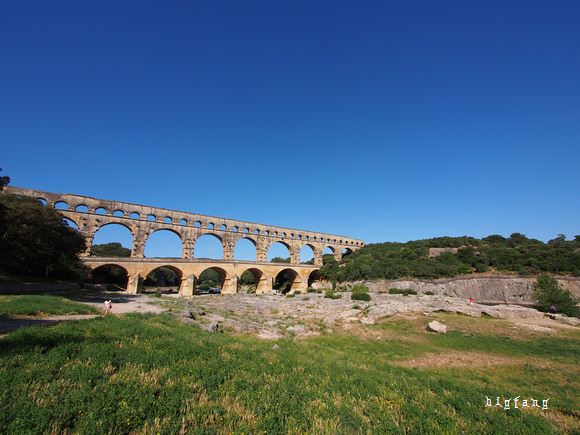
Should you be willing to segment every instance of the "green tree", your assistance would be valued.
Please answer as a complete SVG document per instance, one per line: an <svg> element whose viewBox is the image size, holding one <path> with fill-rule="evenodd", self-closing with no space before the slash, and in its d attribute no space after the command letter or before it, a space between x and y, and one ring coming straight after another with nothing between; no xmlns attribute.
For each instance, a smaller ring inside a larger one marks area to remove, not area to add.
<svg viewBox="0 0 580 435"><path fill-rule="evenodd" d="M569 290L565 290L558 284L557 280L547 275L543 274L537 277L537 281L534 285L534 295L539 307L542 311L549 312L552 306L555 306L558 313L565 314L569 316L579 316L579 311L577 306L578 300L573 296Z"/></svg>
<svg viewBox="0 0 580 435"><path fill-rule="evenodd" d="M10 182L10 177L6 176L0 176L0 192L2 191L4 187L8 185ZM0 168L0 171L2 171L2 168Z"/></svg>
<svg viewBox="0 0 580 435"><path fill-rule="evenodd" d="M0 194L0 268L6 272L21 275L40 276L54 278L76 278L80 276L84 268L78 256L86 249L85 239L79 232L69 226L58 211L49 206L45 206L38 200L27 197L4 194Z"/></svg>
<svg viewBox="0 0 580 435"><path fill-rule="evenodd" d="M274 257L269 261L272 263L289 263L291 262L291 258L290 257L283 259L285 258L278 257Z"/></svg>
<svg viewBox="0 0 580 435"><path fill-rule="evenodd" d="M91 247L90 254L99 257L131 257L131 250L122 246L120 242L113 242L105 244L98 245L94 245Z"/></svg>

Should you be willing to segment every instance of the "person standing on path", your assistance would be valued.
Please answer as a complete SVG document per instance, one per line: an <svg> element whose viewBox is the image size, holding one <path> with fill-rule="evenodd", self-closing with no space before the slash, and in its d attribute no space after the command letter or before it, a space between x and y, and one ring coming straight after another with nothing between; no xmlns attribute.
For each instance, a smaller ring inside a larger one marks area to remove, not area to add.
<svg viewBox="0 0 580 435"><path fill-rule="evenodd" d="M107 314L110 310L112 308L112 304L110 299L108 298L104 303L105 313L103 314L107 315Z"/></svg>

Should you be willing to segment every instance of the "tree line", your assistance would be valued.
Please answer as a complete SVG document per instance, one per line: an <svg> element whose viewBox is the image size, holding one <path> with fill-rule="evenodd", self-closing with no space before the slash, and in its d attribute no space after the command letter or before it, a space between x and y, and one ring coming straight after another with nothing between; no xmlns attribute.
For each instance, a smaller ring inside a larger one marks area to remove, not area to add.
<svg viewBox="0 0 580 435"><path fill-rule="evenodd" d="M367 245L337 262L332 255L323 255L324 264L320 272L321 276L329 280L339 282L367 279L391 279L406 278L435 279L474 273L484 273L490 270L528 275L547 273L580 276L580 236L576 235L574 240L567 241L564 235L560 235L546 243L535 239L531 239L520 233L512 233L508 239L500 235L493 235L480 239L469 237L442 237L401 243L391 242ZM455 248L455 251L442 252L436 256L429 256L430 248Z"/></svg>

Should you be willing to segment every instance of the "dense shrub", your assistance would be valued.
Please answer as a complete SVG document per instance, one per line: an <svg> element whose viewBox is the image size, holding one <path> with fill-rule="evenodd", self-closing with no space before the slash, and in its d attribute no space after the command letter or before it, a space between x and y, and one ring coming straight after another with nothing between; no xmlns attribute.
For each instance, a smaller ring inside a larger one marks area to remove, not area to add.
<svg viewBox="0 0 580 435"><path fill-rule="evenodd" d="M412 289L401 289L393 288L389 290L389 294L402 294L406 296L410 295L408 294L417 295L417 291L416 291ZM431 294L433 294L432 291Z"/></svg>
<svg viewBox="0 0 580 435"><path fill-rule="evenodd" d="M353 300L370 301L371 297L368 293L369 290L366 286L359 284L352 286L352 292L351 299Z"/></svg>
<svg viewBox="0 0 580 435"><path fill-rule="evenodd" d="M546 275L539 275L537 281L534 285L534 296L541 311L551 312L551 307L554 306L557 313L565 314L569 316L579 316L579 311L577 305L579 301L573 296L569 290L565 290L558 284L557 280Z"/></svg>
<svg viewBox="0 0 580 435"><path fill-rule="evenodd" d="M371 296L367 293L354 293L351 295L351 299L354 300L369 301L371 300Z"/></svg>
<svg viewBox="0 0 580 435"><path fill-rule="evenodd" d="M331 290L327 290L325 293L324 299L325 298L336 299L340 299L342 296L338 294L336 294Z"/></svg>

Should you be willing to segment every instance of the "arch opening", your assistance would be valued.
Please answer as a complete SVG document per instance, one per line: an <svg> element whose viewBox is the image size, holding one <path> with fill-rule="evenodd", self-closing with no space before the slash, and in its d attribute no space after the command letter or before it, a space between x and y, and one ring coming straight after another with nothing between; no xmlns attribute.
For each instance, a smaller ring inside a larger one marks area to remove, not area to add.
<svg viewBox="0 0 580 435"><path fill-rule="evenodd" d="M293 284L295 280L298 275L294 270L290 269L284 269L278 273L274 281L273 288L276 292L283 294L290 292Z"/></svg>
<svg viewBox="0 0 580 435"><path fill-rule="evenodd" d="M170 266L160 266L149 273L143 282L144 292L163 293L177 293L181 284L182 272L177 268Z"/></svg>
<svg viewBox="0 0 580 435"><path fill-rule="evenodd" d="M202 294L220 294L222 290L224 282L225 282L226 272L222 269L218 267L211 267L203 271L198 278L195 293Z"/></svg>
<svg viewBox="0 0 580 435"><path fill-rule="evenodd" d="M88 206L84 205L78 205L75 209L75 211L79 212L88 213L89 209L88 210Z"/></svg>
<svg viewBox="0 0 580 435"><path fill-rule="evenodd" d="M268 250L267 257L267 261L273 263L290 263L291 259L289 247L290 246L286 244L278 241L271 244Z"/></svg>
<svg viewBox="0 0 580 435"><path fill-rule="evenodd" d="M60 210L69 210L69 204L63 201L59 201L54 204L54 208Z"/></svg>
<svg viewBox="0 0 580 435"><path fill-rule="evenodd" d="M95 232L92 244L90 248L90 255L100 257L130 257L133 243L133 236L128 228L120 224L111 223L102 226Z"/></svg>
<svg viewBox="0 0 580 435"><path fill-rule="evenodd" d="M314 264L314 248L310 245L307 244L302 247L300 251L300 263L305 264Z"/></svg>
<svg viewBox="0 0 580 435"><path fill-rule="evenodd" d="M243 238L238 241L234 247L234 260L253 261L257 261L257 251L255 243L253 240L247 238Z"/></svg>
<svg viewBox="0 0 580 435"><path fill-rule="evenodd" d="M108 265L103 265L91 270L85 280L85 282L102 286L107 290L112 291L126 291L128 280L128 274L125 268L113 264Z"/></svg>
<svg viewBox="0 0 580 435"><path fill-rule="evenodd" d="M259 283L264 273L258 269L254 268L250 268L243 272L238 282L238 292L245 293L256 293Z"/></svg>
<svg viewBox="0 0 580 435"><path fill-rule="evenodd" d="M180 235L171 230L161 229L152 233L148 238L145 245L144 253L145 257L152 258L182 258L183 244Z"/></svg>
<svg viewBox="0 0 580 435"><path fill-rule="evenodd" d="M199 259L205 258L210 259L223 259L223 246L221 240L216 235L210 234L205 234L199 237L195 243L194 250L194 258Z"/></svg>

